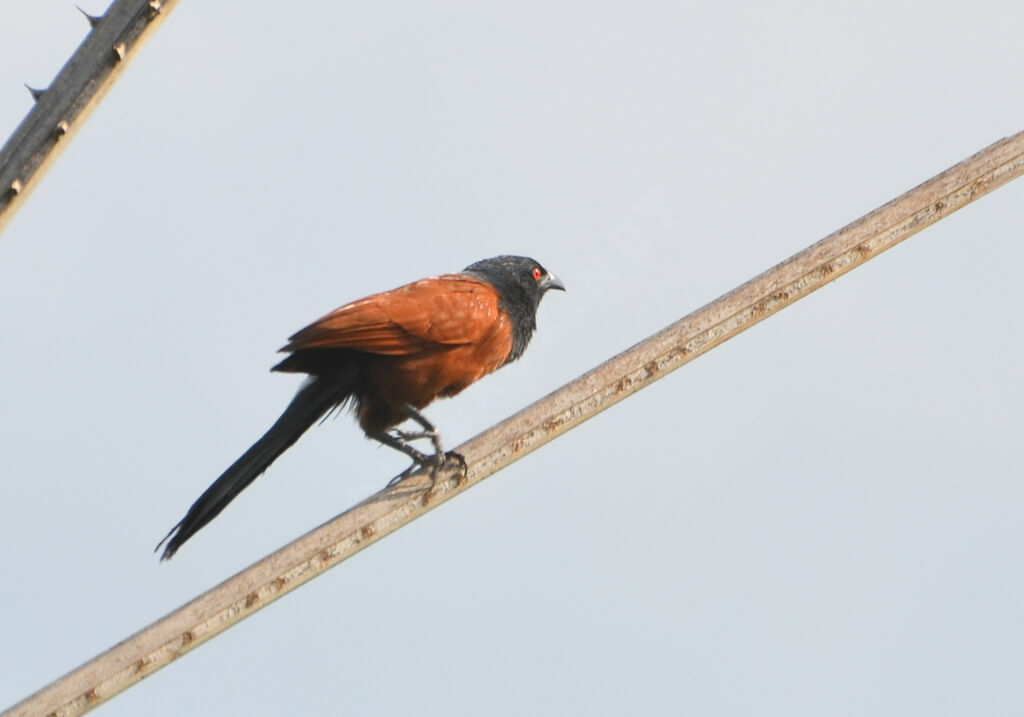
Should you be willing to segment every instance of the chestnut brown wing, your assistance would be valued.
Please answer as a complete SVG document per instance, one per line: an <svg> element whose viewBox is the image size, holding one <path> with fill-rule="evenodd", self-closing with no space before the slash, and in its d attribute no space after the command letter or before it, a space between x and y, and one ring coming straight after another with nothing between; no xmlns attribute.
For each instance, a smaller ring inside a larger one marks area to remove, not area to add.
<svg viewBox="0 0 1024 717"><path fill-rule="evenodd" d="M489 283L464 275L445 275L419 281L342 306L296 333L280 351L289 352L320 348L347 348L374 354L397 355L413 354L436 346L468 344L478 340L499 320L498 295Z"/></svg>

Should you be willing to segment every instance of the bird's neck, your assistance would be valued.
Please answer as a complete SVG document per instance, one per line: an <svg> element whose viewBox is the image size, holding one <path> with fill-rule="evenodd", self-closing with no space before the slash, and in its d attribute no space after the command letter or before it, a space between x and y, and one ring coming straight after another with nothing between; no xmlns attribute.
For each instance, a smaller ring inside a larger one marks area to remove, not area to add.
<svg viewBox="0 0 1024 717"><path fill-rule="evenodd" d="M505 362L510 363L518 359L526 349L536 328L535 310L521 304L505 307L512 324L512 348Z"/></svg>

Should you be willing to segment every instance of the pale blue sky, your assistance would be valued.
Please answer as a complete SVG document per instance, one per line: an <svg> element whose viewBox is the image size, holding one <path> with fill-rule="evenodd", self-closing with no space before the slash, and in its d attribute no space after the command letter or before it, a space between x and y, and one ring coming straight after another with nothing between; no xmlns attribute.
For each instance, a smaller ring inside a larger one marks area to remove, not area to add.
<svg viewBox="0 0 1024 717"><path fill-rule="evenodd" d="M298 379L266 373L287 335L343 302L501 252L536 255L570 290L544 300L536 338L522 361L428 411L454 445L805 246L1001 137L1024 129L1022 3L885 2L829 3L316 3L262 10L227 2L181 2L0 237L0 544L5 545L0 707L9 705L379 488L405 465L400 455L366 441L347 415L314 429L167 565L150 551L199 493L279 415ZM1019 306L1024 184L1017 181L963 210L504 471L241 624L103 706L101 715L257 714L620 715L1018 714L1024 711L1024 554ZM0 0L0 136L9 134L32 104L22 82L44 87L88 30L71 2Z"/></svg>

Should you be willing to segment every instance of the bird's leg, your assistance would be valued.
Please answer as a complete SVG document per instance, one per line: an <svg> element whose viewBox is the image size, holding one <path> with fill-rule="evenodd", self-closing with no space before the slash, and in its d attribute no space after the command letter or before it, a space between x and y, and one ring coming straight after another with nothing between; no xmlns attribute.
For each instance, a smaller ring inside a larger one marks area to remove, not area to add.
<svg viewBox="0 0 1024 717"><path fill-rule="evenodd" d="M411 457L415 465L425 465L432 462L433 457L425 454L408 444L406 441L387 432L381 430L381 432L370 434L370 437L390 447L400 451Z"/></svg>
<svg viewBox="0 0 1024 717"><path fill-rule="evenodd" d="M390 434L406 441L418 440L426 438L433 438L433 433L426 431L405 431L396 429L392 429Z"/></svg>
<svg viewBox="0 0 1024 717"><path fill-rule="evenodd" d="M368 435L374 439L409 456L414 461L411 465L393 478L387 483L388 487L395 485L422 466L434 463L434 458L423 453L414 448L401 438L385 431Z"/></svg>
<svg viewBox="0 0 1024 717"><path fill-rule="evenodd" d="M433 462L436 467L440 467L445 462L445 453L441 441L440 433L434 425L421 413L416 408L410 404L405 404L404 409L405 415L420 425L425 430L412 434L406 434L410 437L421 438L430 438L433 444L434 449Z"/></svg>
<svg viewBox="0 0 1024 717"><path fill-rule="evenodd" d="M442 468L450 457L455 457L464 467L465 461L457 454L446 454L443 449L439 432L435 426L412 405L406 404L403 408L404 415L417 423L422 427L423 431L403 431L395 429L372 434L371 437L386 445L402 452L411 457L414 461L413 465L390 481L388 485L397 483L419 467L428 465L432 466L432 475L436 475L437 471ZM408 441L429 438L432 442L434 449L434 454L428 456L410 445Z"/></svg>
<svg viewBox="0 0 1024 717"><path fill-rule="evenodd" d="M416 432L396 432L404 438L409 439L428 438L432 440L435 451L434 457L435 470L441 467L448 461L453 461L459 464L459 474L464 477L468 470L468 465L463 455L455 451L444 452L441 442L440 432L426 417L411 405L405 405L405 411L409 418L420 424L424 430Z"/></svg>

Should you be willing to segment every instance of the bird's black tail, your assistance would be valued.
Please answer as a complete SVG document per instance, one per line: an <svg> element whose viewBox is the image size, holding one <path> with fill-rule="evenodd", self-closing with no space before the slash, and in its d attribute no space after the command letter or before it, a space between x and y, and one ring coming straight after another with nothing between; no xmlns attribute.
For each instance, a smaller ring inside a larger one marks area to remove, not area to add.
<svg viewBox="0 0 1024 717"><path fill-rule="evenodd" d="M312 377L301 388L280 417L267 432L238 459L195 501L185 516L156 547L156 551L166 544L160 560L169 560L182 545L217 515L243 490L261 474L314 423L334 408L344 403L351 395L351 383L336 376L326 377Z"/></svg>

